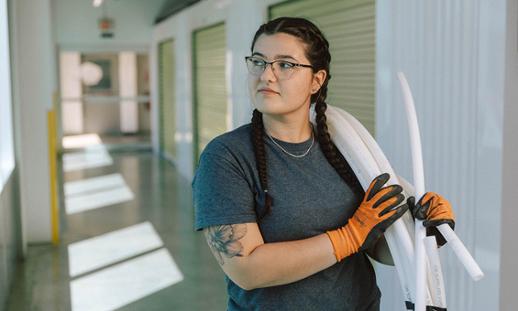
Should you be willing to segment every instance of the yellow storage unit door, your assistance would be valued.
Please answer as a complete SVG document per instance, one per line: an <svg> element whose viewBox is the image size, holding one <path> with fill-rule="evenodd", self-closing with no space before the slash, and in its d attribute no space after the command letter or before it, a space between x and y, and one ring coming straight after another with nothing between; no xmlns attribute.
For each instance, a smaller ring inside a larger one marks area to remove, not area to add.
<svg viewBox="0 0 518 311"><path fill-rule="evenodd" d="M332 77L328 87L328 95L326 103L344 108L360 120L374 136L375 132L375 10L375 0L299 0L283 2L269 7L270 20L282 16L303 17L309 19L321 29L330 43L331 63L330 69Z"/></svg>
<svg viewBox="0 0 518 311"><path fill-rule="evenodd" d="M194 109L195 139L194 144L196 162L203 149L211 139L227 131L227 98L225 72L226 44L225 24L223 23L198 30L193 33L193 47L194 99Z"/></svg>
<svg viewBox="0 0 518 311"><path fill-rule="evenodd" d="M159 44L159 58L159 104L160 146L161 152L169 158L176 159L176 143L175 139L176 127L175 90L174 57L174 44L173 40L168 40Z"/></svg>

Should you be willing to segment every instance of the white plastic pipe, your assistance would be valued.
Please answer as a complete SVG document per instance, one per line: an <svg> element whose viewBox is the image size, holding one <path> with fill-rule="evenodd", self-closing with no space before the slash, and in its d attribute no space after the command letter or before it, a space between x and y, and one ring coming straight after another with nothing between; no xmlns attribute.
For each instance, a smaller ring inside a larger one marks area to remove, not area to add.
<svg viewBox="0 0 518 311"><path fill-rule="evenodd" d="M437 227L441 233L452 248L460 261L471 276L475 281L480 280L484 275L480 268L464 245L449 225L444 224ZM398 77L400 80L403 91L405 98L406 105L408 100L407 98L409 95L410 101L411 105L413 102L408 84L403 73L398 72ZM414 182L416 185L416 194L419 192L417 186L417 182L415 179L416 170L416 166L414 164ZM409 123L410 132L411 136L413 131ZM413 159L415 154L412 151ZM414 142L412 138L412 147ZM417 119L415 120L416 124L417 124ZM415 107L414 112L415 114ZM421 166L422 168L422 161Z"/></svg>
<svg viewBox="0 0 518 311"><path fill-rule="evenodd" d="M373 137L359 121L346 111L335 107L328 107L333 111L334 111L345 119L355 130L367 147L377 163L381 171L382 172L388 172L397 184L402 184L397 175L392 168L390 163L385 155ZM412 255L412 260L404 262L403 261L405 273L412 277L408 280L411 284L412 292L415 293L415 282L416 278L415 271L415 262ZM414 221L409 211L400 218L404 224L409 234L414 234L415 230L414 225L415 227ZM403 245L407 245L406 248L413 249L413 245L409 235L407 234L404 236L398 236L399 242ZM432 305L436 299L428 288L425 288L425 300L427 304ZM425 272L427 273L429 281L432 277L432 273L428 268ZM415 295L414 293L409 301L415 301ZM415 191L413 191L411 195L415 195ZM399 265L395 262L397 267Z"/></svg>
<svg viewBox="0 0 518 311"><path fill-rule="evenodd" d="M386 230L385 235L390 251L394 261L405 297L407 301L413 302L415 295L414 281L415 277L413 269L407 269L414 266L414 250L413 243L408 230L408 225L403 221L406 217L402 217ZM387 173L391 176L388 185L399 184L397 176L388 162L384 163L378 159L387 159L381 150L373 147L378 145L362 124L344 110L330 106L329 105L327 114L332 116L343 125L350 126L352 133L356 133L365 147L371 155L376 165L377 169L374 175L375 177L382 173ZM413 220L411 223L413 227Z"/></svg>
<svg viewBox="0 0 518 311"><path fill-rule="evenodd" d="M442 269L438 252L437 243L435 236L428 236L424 238L424 243L427 256L431 273L431 276L429 280L429 288L432 294L433 300L433 305L437 307L446 308L446 298L445 293L443 276Z"/></svg>
<svg viewBox="0 0 518 311"><path fill-rule="evenodd" d="M437 227L441 233L448 242L448 244L453 250L472 278L473 280L477 281L483 278L484 274L474 259L461 241L448 224L443 224Z"/></svg>
<svg viewBox="0 0 518 311"><path fill-rule="evenodd" d="M410 143L412 155L412 164L414 180L415 193L417 199L421 198L425 192L424 179L423 156L421 150L421 138L419 134L419 127L417 123L417 115L415 110L414 99L411 91L405 76L402 72L398 72L398 76L404 101L410 135ZM415 311L426 311L425 295L426 287L426 264L424 244L424 239L426 236L426 231L421 220L415 219L415 247L416 259L415 263L416 273L416 284Z"/></svg>
<svg viewBox="0 0 518 311"><path fill-rule="evenodd" d="M334 143L347 160L363 187L367 189L372 179L382 173L372 155L356 132L343 117L338 114L336 110L329 106L326 113L328 129ZM414 254L411 240L404 224L401 220L397 220L385 233L386 239L392 254L401 284L403 292L407 301L413 301L414 294L413 281L413 271L403 267L412 267ZM313 109L311 117L313 123L315 117Z"/></svg>
<svg viewBox="0 0 518 311"><path fill-rule="evenodd" d="M409 130L411 143L411 149L413 168L413 176L416 195L417 200L422 197L425 191L424 180L424 172L420 136L414 102L408 83L403 73L398 72L398 76L400 83L403 95ZM426 311L425 295L426 285L426 264L424 244L424 239L426 236L426 231L420 220L416 219L415 223L415 227L416 279L416 284L415 311Z"/></svg>

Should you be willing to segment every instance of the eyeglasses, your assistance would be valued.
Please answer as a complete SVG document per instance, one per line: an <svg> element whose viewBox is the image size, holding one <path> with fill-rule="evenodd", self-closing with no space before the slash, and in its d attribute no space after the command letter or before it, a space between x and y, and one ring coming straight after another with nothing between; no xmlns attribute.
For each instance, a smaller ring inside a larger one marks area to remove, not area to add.
<svg viewBox="0 0 518 311"><path fill-rule="evenodd" d="M278 80L283 80L290 79L298 67L314 68L311 65L299 64L283 60L277 60L270 62L268 62L260 58L251 56L245 57L249 73L256 76L260 76L266 69L267 65L270 64L272 68L274 74Z"/></svg>

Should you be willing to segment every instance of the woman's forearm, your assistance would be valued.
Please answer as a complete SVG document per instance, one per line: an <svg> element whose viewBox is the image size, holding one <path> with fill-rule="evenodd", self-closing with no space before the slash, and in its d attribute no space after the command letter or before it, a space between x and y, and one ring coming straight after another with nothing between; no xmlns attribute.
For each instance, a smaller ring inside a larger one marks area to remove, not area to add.
<svg viewBox="0 0 518 311"><path fill-rule="evenodd" d="M324 233L307 239L293 241L270 243L266 243L259 246L247 257L246 269L247 277L247 289L266 287L286 284L294 282L305 278L329 267L337 262L331 242L328 236Z"/></svg>

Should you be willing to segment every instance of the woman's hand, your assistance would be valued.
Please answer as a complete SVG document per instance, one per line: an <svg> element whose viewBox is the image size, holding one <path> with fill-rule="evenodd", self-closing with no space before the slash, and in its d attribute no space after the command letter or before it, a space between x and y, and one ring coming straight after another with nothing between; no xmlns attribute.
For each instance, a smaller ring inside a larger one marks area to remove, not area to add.
<svg viewBox="0 0 518 311"><path fill-rule="evenodd" d="M384 173L374 179L365 194L363 201L345 226L338 229L326 232L332 243L337 262L357 252L366 250L373 246L389 226L405 213L408 208L407 204L398 205L404 201L403 189L400 185L383 186L390 178L389 174Z"/></svg>
<svg viewBox="0 0 518 311"><path fill-rule="evenodd" d="M434 235L437 239L437 243L440 247L447 242L437 228L437 226L445 223L449 224L452 229L454 229L455 223L455 217L450 204L445 198L434 192L426 192L415 205L415 197L410 197L407 199L407 203L415 219L423 220L423 225L426 227L428 236Z"/></svg>

